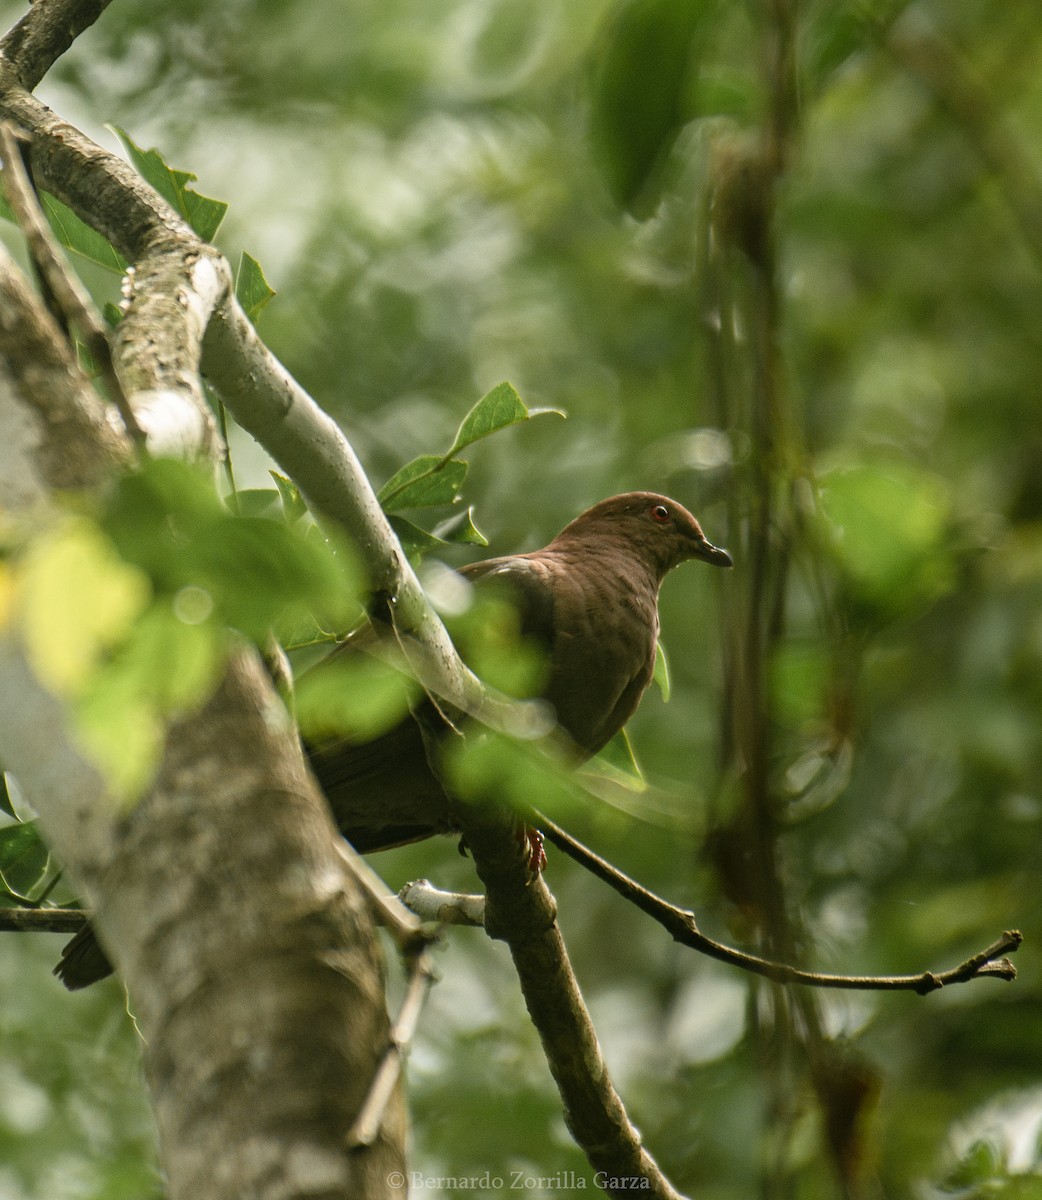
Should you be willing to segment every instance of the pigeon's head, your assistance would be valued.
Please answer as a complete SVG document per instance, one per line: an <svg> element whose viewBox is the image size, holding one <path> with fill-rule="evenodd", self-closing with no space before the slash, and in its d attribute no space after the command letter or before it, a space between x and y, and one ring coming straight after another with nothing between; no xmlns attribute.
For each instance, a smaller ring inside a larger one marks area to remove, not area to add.
<svg viewBox="0 0 1042 1200"><path fill-rule="evenodd" d="M698 521L686 508L671 498L651 492L633 492L610 497L589 508L562 531L557 540L578 540L610 546L615 543L623 554L636 555L658 573L660 578L681 562L695 558L720 567L733 567L733 560L727 551L712 544L706 537Z"/></svg>

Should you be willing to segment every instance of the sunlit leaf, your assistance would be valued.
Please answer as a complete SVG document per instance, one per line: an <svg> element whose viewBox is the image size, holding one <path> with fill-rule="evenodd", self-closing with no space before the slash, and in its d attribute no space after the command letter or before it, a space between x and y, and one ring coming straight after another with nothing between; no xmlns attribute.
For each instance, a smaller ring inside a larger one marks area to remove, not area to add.
<svg viewBox="0 0 1042 1200"><path fill-rule="evenodd" d="M484 547L488 546L488 540L485 536L476 526L473 519L473 506L468 506L465 510L452 516L437 526L434 531L434 536L444 542L476 545Z"/></svg>
<svg viewBox="0 0 1042 1200"><path fill-rule="evenodd" d="M464 418L446 458L451 457L467 446L498 431L541 415L551 414L563 417L564 413L560 410L551 408L529 409L523 402L514 387L509 382L502 382L483 396Z"/></svg>
<svg viewBox="0 0 1042 1200"><path fill-rule="evenodd" d="M190 710L207 697L216 680L223 649L220 631L206 620L189 622L179 616L178 596L172 601L153 604L135 626L131 637L105 669L109 672L125 676L137 693L155 705L161 714Z"/></svg>
<svg viewBox="0 0 1042 1200"><path fill-rule="evenodd" d="M76 707L76 732L88 756L102 772L112 793L126 803L136 800L149 784L159 763L164 725L159 709L143 697L132 675L118 671L106 671L98 674Z"/></svg>
<svg viewBox="0 0 1042 1200"><path fill-rule="evenodd" d="M19 571L18 610L25 641L35 669L46 685L63 694L73 694L83 687L103 653L126 635L147 604L151 594L148 578L141 570L123 560L98 528L86 519L69 520L38 540Z"/></svg>
<svg viewBox="0 0 1042 1200"><path fill-rule="evenodd" d="M668 703L671 695L671 677L667 657L662 643L660 639L656 643L656 650L653 679L660 690L663 701Z"/></svg>
<svg viewBox="0 0 1042 1200"><path fill-rule="evenodd" d="M147 182L186 220L199 237L206 241L213 240L227 211L227 203L201 195L187 186L197 180L197 176L193 173L170 167L157 149L142 150L123 129L113 126L113 130L121 141L133 165Z"/></svg>
<svg viewBox="0 0 1042 1200"><path fill-rule="evenodd" d="M245 251L241 253L235 280L235 294L250 320L255 323L260 312L276 294L267 281L260 263Z"/></svg>
<svg viewBox="0 0 1042 1200"><path fill-rule="evenodd" d="M445 460L435 455L424 455L412 460L397 471L378 492L378 499L387 512L410 508L439 506L455 502L468 470L468 463L458 460Z"/></svg>
<svg viewBox="0 0 1042 1200"><path fill-rule="evenodd" d="M287 520L292 524L304 517L307 512L307 507L299 490L294 482L286 476L274 470L268 470L276 485L281 496L284 512Z"/></svg>

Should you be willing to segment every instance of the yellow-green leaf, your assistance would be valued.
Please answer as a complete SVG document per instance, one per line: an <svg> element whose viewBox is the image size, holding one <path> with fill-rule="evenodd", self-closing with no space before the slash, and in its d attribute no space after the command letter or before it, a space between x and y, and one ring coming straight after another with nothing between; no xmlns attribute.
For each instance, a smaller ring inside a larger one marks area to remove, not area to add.
<svg viewBox="0 0 1042 1200"><path fill-rule="evenodd" d="M88 520L72 519L41 538L22 563L18 573L17 609L22 630L33 667L45 684L61 694L74 695L84 688L102 655L125 635L150 601L150 584L143 572L122 560L100 530Z"/></svg>

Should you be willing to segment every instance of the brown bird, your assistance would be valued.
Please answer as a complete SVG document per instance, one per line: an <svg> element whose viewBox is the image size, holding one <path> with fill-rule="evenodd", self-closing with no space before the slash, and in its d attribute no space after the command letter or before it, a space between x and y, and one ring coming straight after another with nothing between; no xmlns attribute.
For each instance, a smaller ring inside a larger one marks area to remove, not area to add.
<svg viewBox="0 0 1042 1200"><path fill-rule="evenodd" d="M577 763L601 750L632 716L653 675L659 626L658 595L664 576L678 564L694 558L725 568L733 565L730 555L707 540L697 520L678 502L651 492L632 492L606 499L582 513L542 550L486 560L463 567L459 573L482 588L493 581L506 590L517 609L521 636L536 643L544 652L547 669L541 695L552 707L559 725L574 746ZM306 748L312 770L329 801L340 831L363 853L450 831L449 803L437 774L430 764L422 712L406 718L393 729L362 745L344 739ZM55 972L70 990L83 987L111 971L88 926L69 943ZM358 651L356 639L350 639L325 661Z"/></svg>

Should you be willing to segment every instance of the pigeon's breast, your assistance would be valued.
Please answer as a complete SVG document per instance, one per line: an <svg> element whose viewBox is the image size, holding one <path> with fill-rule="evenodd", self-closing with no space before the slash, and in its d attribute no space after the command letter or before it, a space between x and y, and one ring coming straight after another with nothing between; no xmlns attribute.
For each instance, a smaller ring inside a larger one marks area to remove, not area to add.
<svg viewBox="0 0 1042 1200"><path fill-rule="evenodd" d="M651 580L627 578L627 572L616 569L591 570L588 562L580 573L566 572L568 578L554 586L554 637L550 652L551 671L546 697L556 710L557 720L585 755L595 754L624 726L636 709L653 676L658 629L657 587Z"/></svg>

